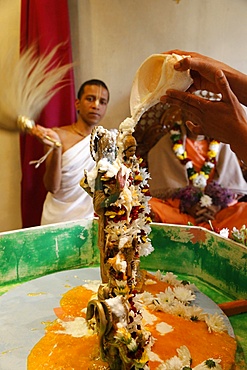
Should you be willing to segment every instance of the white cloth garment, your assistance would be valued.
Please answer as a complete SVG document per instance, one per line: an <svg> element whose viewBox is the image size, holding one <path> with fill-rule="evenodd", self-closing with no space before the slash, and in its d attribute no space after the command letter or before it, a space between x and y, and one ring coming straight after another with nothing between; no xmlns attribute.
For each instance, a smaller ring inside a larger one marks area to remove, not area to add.
<svg viewBox="0 0 247 370"><path fill-rule="evenodd" d="M93 218L94 214L93 203L92 199L80 185L80 180L83 178L85 169L89 171L93 169L95 165L95 162L92 158L90 152L90 135L85 138L63 153L62 158L62 172L61 187L59 191L55 194L48 192L43 206L43 210L41 222L41 225L51 224L60 222L77 220L84 218Z"/></svg>
<svg viewBox="0 0 247 370"><path fill-rule="evenodd" d="M171 197L177 189L187 186L189 182L186 169L176 157L172 148L172 142L169 134L163 136L153 148L148 152L148 166L151 177L150 184L150 191L152 196L162 199L166 199ZM247 184L244 178L237 158L230 148L229 144L220 143L219 152L217 155L216 160L215 172L213 180L217 181L222 187L230 189L235 193L244 195L247 191ZM184 134L183 140L185 146L186 135Z"/></svg>

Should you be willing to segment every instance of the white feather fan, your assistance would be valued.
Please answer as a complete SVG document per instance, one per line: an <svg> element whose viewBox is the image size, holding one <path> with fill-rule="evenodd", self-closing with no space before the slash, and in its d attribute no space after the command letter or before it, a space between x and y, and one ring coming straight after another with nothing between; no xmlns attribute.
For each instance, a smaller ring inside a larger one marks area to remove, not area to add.
<svg viewBox="0 0 247 370"><path fill-rule="evenodd" d="M61 45L60 43L50 52L45 55L36 56L35 49L35 45L20 55L17 61L12 50L6 54L2 53L0 56L0 128L11 131L27 130L31 128L45 106L54 94L68 82L64 80L66 74L72 66L72 64L61 65L54 57L56 52Z"/></svg>

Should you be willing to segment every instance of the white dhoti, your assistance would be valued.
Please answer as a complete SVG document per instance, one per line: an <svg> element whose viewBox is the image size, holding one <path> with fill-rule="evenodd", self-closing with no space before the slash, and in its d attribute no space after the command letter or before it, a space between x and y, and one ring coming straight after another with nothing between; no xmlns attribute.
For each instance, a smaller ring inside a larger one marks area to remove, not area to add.
<svg viewBox="0 0 247 370"><path fill-rule="evenodd" d="M76 144L65 152L62 154L62 172L61 187L59 191L55 194L48 192L43 207L43 212L42 214L41 225L49 224L67 221L71 221L86 218L94 218L94 213L93 202L91 197L87 193L80 185L80 180L83 178L85 169L89 171L93 169L95 165L95 163L90 154L90 148L89 144L90 140L90 135Z"/></svg>

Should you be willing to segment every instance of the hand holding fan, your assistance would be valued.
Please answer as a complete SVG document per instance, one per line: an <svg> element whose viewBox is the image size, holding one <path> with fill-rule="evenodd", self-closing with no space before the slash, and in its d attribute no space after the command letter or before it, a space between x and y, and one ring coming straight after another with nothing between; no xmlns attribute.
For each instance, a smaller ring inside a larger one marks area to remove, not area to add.
<svg viewBox="0 0 247 370"><path fill-rule="evenodd" d="M6 55L0 54L0 78L1 82L0 91L0 128L10 131L19 131L30 132L35 125L35 121L39 116L42 110L56 92L64 86L66 81L64 77L71 67L71 64L62 65L54 59L57 49L62 46L59 44L50 52L45 55L36 56L35 46L31 47L21 54L18 61L11 52ZM46 139L54 143L55 146L60 146L60 143L47 136Z"/></svg>

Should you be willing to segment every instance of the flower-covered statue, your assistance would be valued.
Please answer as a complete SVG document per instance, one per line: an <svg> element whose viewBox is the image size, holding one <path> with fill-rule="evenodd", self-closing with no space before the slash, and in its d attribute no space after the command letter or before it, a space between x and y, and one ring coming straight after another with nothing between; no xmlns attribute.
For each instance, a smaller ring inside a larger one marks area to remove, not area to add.
<svg viewBox="0 0 247 370"><path fill-rule="evenodd" d="M99 231L98 244L100 251L101 277L103 283L98 290L98 299L88 302L87 319L90 324L96 318L100 343L101 355L109 364L111 369L130 369L134 366L141 369L145 369L148 358L145 348L151 339L150 333L143 329L141 323L141 314L135 306L134 299L136 292L140 291L144 278L139 268L140 257L150 254L154 250L148 237L151 230L150 223L148 200L150 199L148 181L149 175L145 168L141 168L141 160L135 156L136 142L132 135L133 129L133 123L132 119L127 119L120 124L118 132L107 130L100 126L95 129L91 136L91 153L96 162L94 170L86 173L80 184L93 198L95 212L99 217Z"/></svg>

